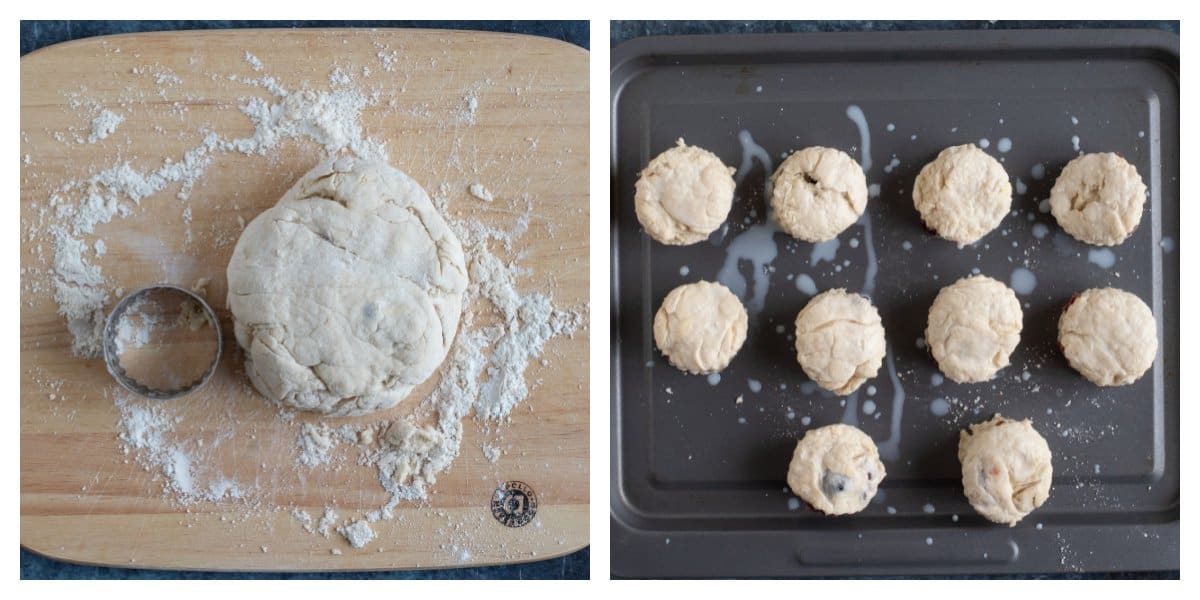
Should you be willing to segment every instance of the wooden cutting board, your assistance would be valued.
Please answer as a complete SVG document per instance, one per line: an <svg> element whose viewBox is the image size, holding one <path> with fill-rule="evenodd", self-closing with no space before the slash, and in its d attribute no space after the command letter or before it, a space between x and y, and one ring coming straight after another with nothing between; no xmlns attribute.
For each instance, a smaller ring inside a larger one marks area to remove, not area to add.
<svg viewBox="0 0 1200 600"><path fill-rule="evenodd" d="M317 419L302 414L289 424L247 386L225 304L225 269L242 225L268 207L321 156L310 140L289 140L265 156L218 152L186 202L176 198L178 184L142 201L132 215L96 228L108 251L96 261L110 281L128 291L162 280L187 286L208 277L207 297L221 318L226 339L221 365L208 387L169 406L179 420L175 434L200 439L235 421L238 433L212 452L220 469L259 491L254 501L178 505L163 497L162 476L121 451L114 384L100 360L77 359L70 350L72 338L46 284L32 271L22 271L21 344L21 541L25 547L51 557L83 563L181 569L336 570L472 566L546 559L582 548L588 541L588 325L569 338L553 338L525 374L533 392L500 428L465 419L462 453L432 488L429 501L400 503L396 519L372 524L378 539L357 551L336 533L328 538L306 532L291 511L300 508L318 519L326 506L334 506L344 522L387 501L373 468L359 466L348 450L334 469L302 469L294 461L298 423ZM81 40L38 50L21 60L22 267L45 270L54 258L44 231L31 238L25 232L57 186L127 161L137 169L151 169L198 146L209 128L227 137L248 136L254 128L238 107L252 96L272 99L263 88L240 81L271 75L286 89L327 90L339 79L377 96L362 113L363 134L385 142L392 163L446 202L450 214L511 230L526 205L532 206L529 228L510 251L494 244L493 253L531 269L517 284L520 292L548 292L557 307L588 313L588 52L550 39L505 34L406 30L234 30L139 34ZM514 479L533 487L539 503L535 519L523 528L504 527L491 515L490 502L498 485ZM87 144L97 105L127 117L109 137ZM437 383L436 375L400 407L372 417L338 419L332 424L365 423L402 416ZM497 199L486 204L467 193L471 183L483 183ZM486 443L504 450L494 464L480 450ZM480 302L467 310L488 311ZM247 52L263 64L259 72Z"/></svg>

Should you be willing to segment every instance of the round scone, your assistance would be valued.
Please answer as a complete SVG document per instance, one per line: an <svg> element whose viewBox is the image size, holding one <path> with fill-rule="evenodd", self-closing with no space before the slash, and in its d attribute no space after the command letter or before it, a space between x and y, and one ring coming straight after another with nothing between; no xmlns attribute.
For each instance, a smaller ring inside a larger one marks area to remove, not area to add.
<svg viewBox="0 0 1200 600"><path fill-rule="evenodd" d="M245 227L228 266L228 305L232 313L236 339L245 352L245 369L255 388L264 396L292 407L333 415L358 415L394 406L434 372L447 354L457 330L467 278L461 245L420 186L408 176L384 163L350 157L322 162L298 180L282 198Z"/></svg>
<svg viewBox="0 0 1200 600"><path fill-rule="evenodd" d="M793 493L821 512L830 515L852 514L863 510L874 496L886 473L873 440L862 431L852 426L841 424L835 424L809 430L797 444L788 469L787 482Z"/></svg>
<svg viewBox="0 0 1200 600"><path fill-rule="evenodd" d="M840 395L852 394L863 382L877 374L886 352L885 333L879 313L866 297L858 294L849 294L843 289L833 289L814 296L799 313L796 319L796 342L797 360L807 375L821 387Z"/></svg>
<svg viewBox="0 0 1200 600"><path fill-rule="evenodd" d="M1009 365L1010 355L1018 344L1022 327L1022 313L1020 303L1011 289L999 281L982 274L963 278L941 289L930 308L925 336L927 345L943 374L959 383L971 383L989 380L1001 369Z"/></svg>
<svg viewBox="0 0 1200 600"><path fill-rule="evenodd" d="M1012 201L1012 187L1003 166L995 159L971 143L944 149L934 160L923 167L916 179L913 189L914 204L926 226L942 237L955 242L961 247L975 242L996 228L1010 209Z"/></svg>
<svg viewBox="0 0 1200 600"><path fill-rule="evenodd" d="M860 165L847 154L834 148L810 147L796 152L783 161L772 176L773 189L771 203L776 218L786 233L808 242L823 242L834 238L857 220L866 208L868 193L865 175Z"/></svg>
<svg viewBox="0 0 1200 600"><path fill-rule="evenodd" d="M722 284L703 281L677 286L664 299L655 317L653 330L656 344L673 366L693 374L705 374L718 372L727 367L747 338L748 316L739 298Z"/></svg>
<svg viewBox="0 0 1200 600"><path fill-rule="evenodd" d="M961 431L958 454L962 469L962 478L965 495L976 511L990 521L1012 526L1045 502L1049 495L1052 477L1052 456L1046 440L1034 429L1030 420L1016 421L1006 419L997 413L990 421L971 425L968 431Z"/></svg>
<svg viewBox="0 0 1200 600"><path fill-rule="evenodd" d="M1066 165L1052 188L1049 200L1051 212L1060 226L1074 238L1093 245L1110 246L1120 244L1131 235L1141 220L1146 194L1146 187L1134 166L1115 153L1092 153L1077 157Z"/></svg>
<svg viewBox="0 0 1200 600"><path fill-rule="evenodd" d="M701 148L687 145L681 137L674 146L655 157L641 173L635 185L635 208L637 216L647 234L661 243L671 245L688 245L703 241L725 221L731 208L736 184L732 176L736 169L727 166L713 153Z"/></svg>
<svg viewBox="0 0 1200 600"><path fill-rule="evenodd" d="M1130 384L1140 378L1153 364L1158 348L1156 321L1150 308L1136 295L1116 288L1094 288L1072 297L1059 320L1059 344L1070 365L1092 383L1102 386L1113 386Z"/></svg>

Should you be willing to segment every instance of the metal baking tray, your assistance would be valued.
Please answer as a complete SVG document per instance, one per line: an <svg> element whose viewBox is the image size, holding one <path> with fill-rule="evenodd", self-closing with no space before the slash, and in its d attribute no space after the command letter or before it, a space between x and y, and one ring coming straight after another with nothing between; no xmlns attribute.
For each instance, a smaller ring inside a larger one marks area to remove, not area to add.
<svg viewBox="0 0 1200 600"><path fill-rule="evenodd" d="M858 33L642 38L614 49L612 67L612 573L628 577L798 576L910 574L995 574L1177 569L1179 564L1179 37L1156 31L1036 31ZM935 362L921 346L927 311L939 288L977 270L1023 289L1024 329L1011 365L989 384L963 385L939 381ZM1014 528L990 524L964 500L956 451L959 430L994 413L1032 419L1055 453L1053 487L1048 502ZM725 229L695 246L671 247L652 242L641 230L634 211L634 183L641 168L680 137L714 152L739 172L734 206ZM860 160L874 189L865 218L830 243L817 247L765 229L764 179L787 152L811 145L836 146ZM1091 287L1112 285L1134 292L1151 306L1159 324L1160 353L1151 372L1131 386L1095 387L1069 368L1056 347L1057 318L1072 293ZM884 320L889 348L885 369L846 402L817 390L794 361L793 320L812 292L836 287L870 293ZM925 231L910 199L914 176L944 147L983 140L1005 167L1016 189L1012 213L981 243L962 249ZM1149 189L1145 215L1134 236L1111 251L1089 247L1064 234L1042 204L1062 167L1081 151L1117 151L1137 167ZM732 282L752 313L748 341L719 378L687 375L669 366L653 343L651 322L660 302L672 287L702 279ZM837 422L855 423L879 442L888 474L874 503L854 517L826 517L809 509L786 489L785 472L796 441L808 428ZM751 141L765 151L755 159Z"/></svg>

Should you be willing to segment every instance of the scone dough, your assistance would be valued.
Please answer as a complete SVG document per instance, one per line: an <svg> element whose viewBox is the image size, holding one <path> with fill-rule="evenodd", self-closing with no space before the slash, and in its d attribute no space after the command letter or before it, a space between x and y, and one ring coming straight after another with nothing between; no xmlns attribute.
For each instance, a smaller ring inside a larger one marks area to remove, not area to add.
<svg viewBox="0 0 1200 600"><path fill-rule="evenodd" d="M885 333L879 313L866 297L856 294L849 294L843 289L833 289L814 296L796 317L796 342L797 360L807 375L821 387L840 395L852 394L863 382L877 374L886 352Z"/></svg>
<svg viewBox="0 0 1200 600"><path fill-rule="evenodd" d="M860 165L847 154L834 148L808 147L792 154L780 164L772 177L773 188L771 202L775 217L785 231L794 237L810 242L823 242L834 238L858 219L866 208L868 193L865 175Z"/></svg>
<svg viewBox="0 0 1200 600"><path fill-rule="evenodd" d="M1022 327L1022 313L1020 303L1012 290L1001 282L982 274L964 278L940 290L930 309L925 337L927 344L941 371L949 378L959 383L971 383L989 380L1001 369L1009 365L1010 355L1018 344Z"/></svg>
<svg viewBox="0 0 1200 600"><path fill-rule="evenodd" d="M268 398L296 408L334 415L359 415L394 406L437 370L456 335L467 278L462 247L423 189L408 176L384 163L352 158L325 161L300 178L280 200L247 225L236 246L227 269L228 297L237 341L245 353L245 370L255 388Z"/></svg>
<svg viewBox="0 0 1200 600"><path fill-rule="evenodd" d="M654 319L654 335L656 344L673 366L693 374L715 373L727 367L747 338L748 315L740 300L725 285L704 281L678 286L670 292L663 301Z"/></svg>
<svg viewBox="0 0 1200 600"><path fill-rule="evenodd" d="M1063 229L1078 240L1094 245L1109 246L1120 244L1136 229L1141 219L1146 195L1146 187L1134 166L1115 153L1093 153L1076 157L1065 166L1051 191L1049 202L1052 214Z"/></svg>
<svg viewBox="0 0 1200 600"><path fill-rule="evenodd" d="M964 494L977 512L992 522L1013 525L1047 501L1052 481L1052 456L1046 440L1034 429L1030 420L1014 421L997 414L988 422L970 425L970 431L961 431L958 454L962 467Z"/></svg>
<svg viewBox="0 0 1200 600"><path fill-rule="evenodd" d="M731 208L736 184L732 176L736 169L727 166L713 153L695 146L687 146L681 137L675 147L667 150L655 157L641 173L636 183L635 206L637 217L648 235L661 243L671 245L689 245L703 240L724 223Z"/></svg>
<svg viewBox="0 0 1200 600"><path fill-rule="evenodd" d="M829 515L851 514L862 511L874 496L886 473L873 440L859 429L842 423L809 430L796 446L788 471L787 482L793 492L815 508Z"/></svg>
<svg viewBox="0 0 1200 600"><path fill-rule="evenodd" d="M971 143L944 149L934 160L923 167L916 179L913 189L914 204L925 224L942 237L955 242L961 247L975 242L996 228L1010 209L1012 201L1012 188L1003 166L995 159Z"/></svg>
<svg viewBox="0 0 1200 600"><path fill-rule="evenodd" d="M1093 288L1085 291L1074 298L1059 319L1059 343L1070 365L1091 382L1101 386L1113 386L1130 384L1137 380L1153 365L1158 347L1156 322L1150 308L1136 295L1116 288Z"/></svg>

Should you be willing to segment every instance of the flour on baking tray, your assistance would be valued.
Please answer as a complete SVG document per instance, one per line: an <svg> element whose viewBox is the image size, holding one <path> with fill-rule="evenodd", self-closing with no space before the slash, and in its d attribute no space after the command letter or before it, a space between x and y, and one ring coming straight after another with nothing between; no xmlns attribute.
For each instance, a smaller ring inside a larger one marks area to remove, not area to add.
<svg viewBox="0 0 1200 600"><path fill-rule="evenodd" d="M373 510L339 516L333 496L319 521L299 507L274 506L268 498L279 474L236 475L222 471L219 450L224 440L254 433L230 414L202 426L186 421L183 401L165 402L137 397L115 386L107 393L120 414L119 451L150 474L168 501L187 507L198 502L237 503L246 517L287 510L305 532L328 537L336 530L352 548L363 548L377 538L369 523L397 518L394 509L403 501L425 502L439 475L449 469L462 448L464 422L470 415L484 432L499 433L511 411L530 395L525 370L540 357L547 340L571 335L584 326L584 315L556 307L548 294L518 292L517 280L530 272L515 259L504 260L493 251L509 252L528 230L533 202L527 195L507 201L512 224L499 230L447 209L448 184L442 183L432 197L464 244L471 278L464 305L467 309L454 344L431 394L408 401L418 405L411 417L358 425L301 422L295 413L279 408L277 418L296 432L292 445L298 478L357 465L373 469L388 500ZM81 359L95 359L101 352L101 333L106 312L123 293L104 276L101 263L108 245L95 235L97 226L137 214L143 202L189 201L218 155L230 154L272 156L286 139L317 145L326 156L346 153L387 161L385 144L364 135L360 117L364 108L380 104L381 92L354 88L359 76L370 77L370 69L335 64L330 71L331 90L289 90L267 73L261 59L246 51L244 59L256 76L210 74L267 95L245 97L238 109L253 129L247 137L230 136L205 127L196 146L151 168L139 168L119 152L111 165L57 186L44 201L34 201L36 217L21 224L28 241L48 239L53 256L48 262L39 244L36 254L46 268L22 268L22 291L31 296L49 288L73 340L72 351ZM88 99L85 92L69 92L71 107L95 114L87 142L107 139L131 114L117 114ZM474 125L480 106L478 93L490 80L472 83L440 127L449 132ZM438 530L451 542L441 546L453 557L469 560L472 540L464 523L448 523ZM149 75L162 87L183 82L172 70L156 65L134 69L132 75ZM151 322L118 332L118 344L143 345ZM377 44L383 71L398 71L401 59L396 51ZM502 448L486 442L482 448L488 461L497 461ZM447 163L459 163L461 142L455 139ZM477 182L470 192L491 202L493 195ZM191 211L189 206L179 213L187 222L190 243ZM428 105L412 106L411 114L429 114ZM162 193L178 184L174 200ZM26 170L36 157L25 156ZM470 524L481 531L486 522Z"/></svg>

